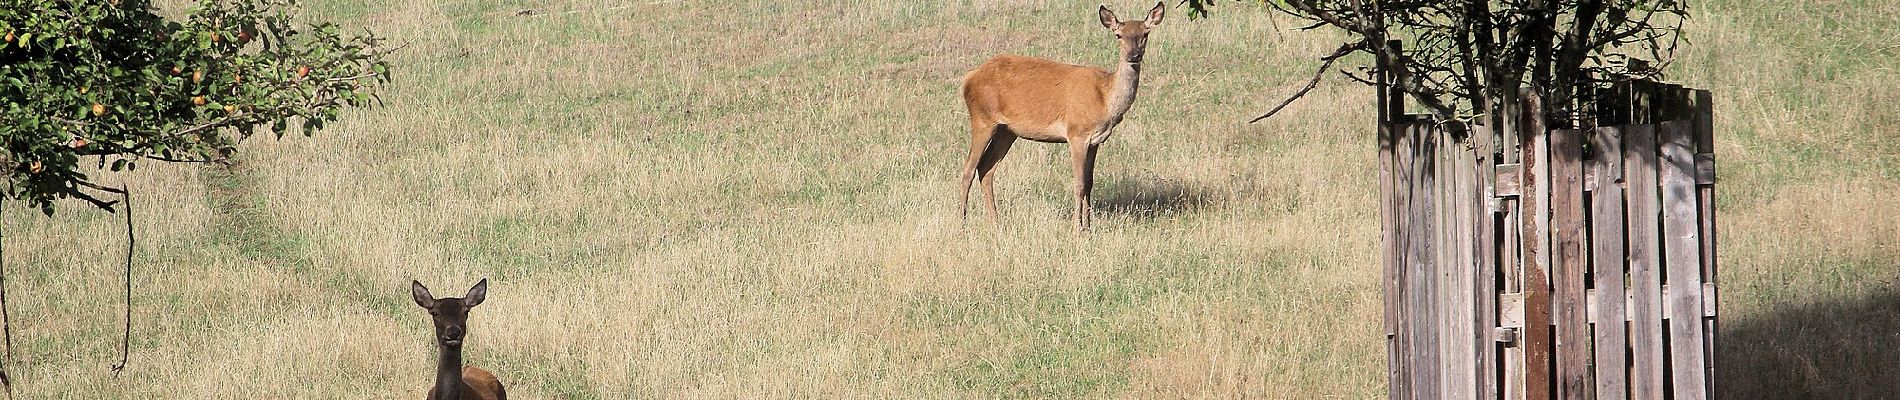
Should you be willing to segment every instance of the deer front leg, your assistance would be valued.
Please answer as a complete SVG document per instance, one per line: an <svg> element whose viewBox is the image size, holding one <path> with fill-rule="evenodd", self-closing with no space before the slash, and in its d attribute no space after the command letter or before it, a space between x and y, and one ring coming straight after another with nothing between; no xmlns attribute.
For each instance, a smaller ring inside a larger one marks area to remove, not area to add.
<svg viewBox="0 0 1900 400"><path fill-rule="evenodd" d="M1078 231L1086 231L1090 224L1092 210L1090 199L1093 183L1093 170L1097 146L1083 141L1071 142L1071 153L1075 174L1075 184L1074 188L1075 202L1074 207L1075 211L1074 218Z"/></svg>

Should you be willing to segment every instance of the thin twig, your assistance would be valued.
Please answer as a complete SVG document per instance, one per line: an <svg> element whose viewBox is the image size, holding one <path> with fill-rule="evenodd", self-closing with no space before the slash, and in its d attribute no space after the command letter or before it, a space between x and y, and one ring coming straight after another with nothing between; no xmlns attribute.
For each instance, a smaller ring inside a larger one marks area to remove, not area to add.
<svg viewBox="0 0 1900 400"><path fill-rule="evenodd" d="M1316 87L1328 68L1339 59L1355 50L1362 49L1369 42L1361 41L1360 42L1343 44L1333 54L1320 58L1323 62L1305 86L1264 114L1252 119L1248 123L1254 123L1272 116L1276 114L1297 99L1302 97Z"/></svg>
<svg viewBox="0 0 1900 400"><path fill-rule="evenodd" d="M121 352L121 359L118 363L111 366L115 378L123 371L129 360L129 344L132 313L132 263L136 247L136 240L133 229L133 219L129 188L123 184L119 190L125 205L126 236L128 243L125 262L125 318Z"/></svg>
<svg viewBox="0 0 1900 400"><path fill-rule="evenodd" d="M11 354L11 339L10 322L8 318L5 294L4 243L4 234L0 234L0 331L4 331L5 340L4 359L8 362L12 361ZM8 400L13 399L11 380L3 364L0 364L0 387L4 387ZM0 215L4 216L4 207L0 206ZM0 205L4 203L4 196L0 196ZM4 225L4 218L0 216L0 225Z"/></svg>
<svg viewBox="0 0 1900 400"><path fill-rule="evenodd" d="M10 322L6 299L4 256L4 234L0 232L0 330L4 335L4 357L6 361L12 361L11 352L12 348ZM6 382L4 368L0 368L0 383ZM4 204L4 196L0 196L0 205ZM0 215L4 215L4 207L0 206ZM0 216L0 226L3 226L4 218Z"/></svg>
<svg viewBox="0 0 1900 400"><path fill-rule="evenodd" d="M106 201L93 197L89 194L78 190L65 191L70 196L89 202L98 208L110 212L114 212L113 208L119 201Z"/></svg>

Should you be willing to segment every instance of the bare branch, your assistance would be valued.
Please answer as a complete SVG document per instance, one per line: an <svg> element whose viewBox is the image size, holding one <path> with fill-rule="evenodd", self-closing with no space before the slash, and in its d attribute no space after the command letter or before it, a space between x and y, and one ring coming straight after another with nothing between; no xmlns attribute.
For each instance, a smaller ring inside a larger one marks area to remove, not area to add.
<svg viewBox="0 0 1900 400"><path fill-rule="evenodd" d="M1317 83L1321 80L1325 72L1335 61L1352 52L1366 49L1368 42L1363 40L1355 43L1347 43L1343 44L1331 54L1320 58L1323 62L1315 72L1313 77L1308 81L1304 87L1285 99L1266 113L1247 122L1254 123L1272 116L1280 111L1297 99L1302 97L1316 87Z"/></svg>
<svg viewBox="0 0 1900 400"><path fill-rule="evenodd" d="M121 359L111 367L115 377L124 370L129 360L129 345L132 320L132 263L136 248L136 238L134 234L133 216L128 186L122 186L118 191L122 196L125 206L125 231L127 239L127 249L125 261L125 309L124 328L122 340Z"/></svg>

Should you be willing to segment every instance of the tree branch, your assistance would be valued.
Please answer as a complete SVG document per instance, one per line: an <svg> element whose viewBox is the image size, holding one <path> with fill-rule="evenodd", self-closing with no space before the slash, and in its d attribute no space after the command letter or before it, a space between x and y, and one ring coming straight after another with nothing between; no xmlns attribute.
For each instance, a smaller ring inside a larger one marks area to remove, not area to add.
<svg viewBox="0 0 1900 400"><path fill-rule="evenodd" d="M1368 44L1367 40L1354 43L1344 43L1330 55L1321 57L1322 63L1316 70L1313 77L1308 81L1304 87L1285 99L1266 113L1252 119L1247 123L1254 123L1273 116L1295 100L1302 97L1316 87L1317 83L1322 79L1326 70L1337 60L1354 51L1365 50Z"/></svg>
<svg viewBox="0 0 1900 400"><path fill-rule="evenodd" d="M125 261L125 314L121 359L111 367L115 377L124 370L129 360L129 344L132 319L132 263L136 248L136 239L134 235L133 215L130 200L129 187L122 186L118 191L122 196L125 206L125 230L128 244Z"/></svg>

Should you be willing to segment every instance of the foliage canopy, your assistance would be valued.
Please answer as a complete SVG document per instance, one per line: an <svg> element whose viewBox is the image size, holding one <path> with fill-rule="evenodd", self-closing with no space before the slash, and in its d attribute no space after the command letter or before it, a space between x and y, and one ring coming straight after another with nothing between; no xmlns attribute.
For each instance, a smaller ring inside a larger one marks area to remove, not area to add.
<svg viewBox="0 0 1900 400"><path fill-rule="evenodd" d="M1683 2L1672 0L1262 0L1271 9L1312 23L1302 29L1329 27L1343 31L1350 37L1327 61L1355 52L1371 53L1375 61L1367 70L1386 73L1393 83L1442 120L1503 118L1496 105L1513 103L1521 86L1548 98L1546 113L1561 114L1585 111L1566 109L1584 89L1617 80L1654 77L1669 62L1682 38L1680 29L1688 14ZM1185 0L1193 17L1206 17L1218 0ZM1391 40L1405 40L1403 48L1388 45ZM1369 75L1356 78L1368 82L1376 78Z"/></svg>
<svg viewBox="0 0 1900 400"><path fill-rule="evenodd" d="M6 176L5 198L24 200L51 215L56 199L72 197L111 211L114 202L99 199L97 194L119 192L91 181L88 171L134 169L142 159L175 162L215 162L229 159L238 143L264 128L278 137L295 128L310 136L338 117L341 108L367 106L376 101L376 89L388 82L387 45L373 34L346 35L334 24L299 21L294 0L200 0L179 20L166 19L146 0L0 0L0 125L0 169Z"/></svg>

